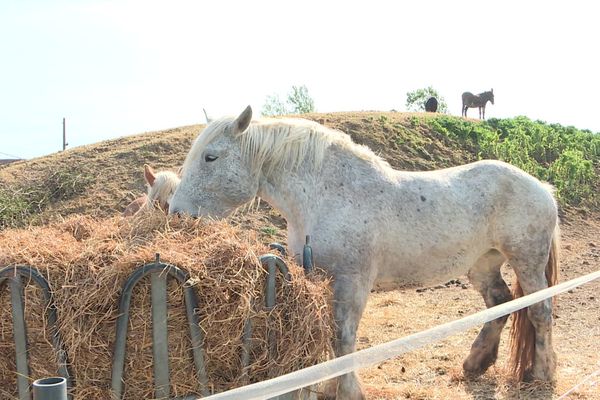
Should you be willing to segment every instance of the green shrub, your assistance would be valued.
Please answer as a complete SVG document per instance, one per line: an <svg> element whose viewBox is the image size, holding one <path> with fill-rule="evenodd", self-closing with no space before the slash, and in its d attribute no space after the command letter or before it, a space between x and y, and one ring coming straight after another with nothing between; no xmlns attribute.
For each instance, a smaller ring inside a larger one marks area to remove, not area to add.
<svg viewBox="0 0 600 400"><path fill-rule="evenodd" d="M531 120L524 116L508 119L494 119L478 122L473 122L450 116L440 116L426 121L432 130L459 142L462 146L474 153L479 159L489 158L502 160L516 166L541 179L550 182L556 187L558 199L565 204L592 204L598 201L594 188L599 183L593 166L598 166L600 161L600 136L589 131Z"/></svg>

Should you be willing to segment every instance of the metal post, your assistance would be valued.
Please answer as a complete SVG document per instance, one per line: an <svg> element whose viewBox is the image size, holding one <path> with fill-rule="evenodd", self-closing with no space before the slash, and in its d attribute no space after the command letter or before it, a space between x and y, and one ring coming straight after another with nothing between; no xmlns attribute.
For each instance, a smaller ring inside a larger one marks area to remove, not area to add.
<svg viewBox="0 0 600 400"><path fill-rule="evenodd" d="M310 235L306 235L306 243L303 249L303 257L302 262L305 273L308 274L312 271L313 267L313 259L312 248L310 245Z"/></svg>
<svg viewBox="0 0 600 400"><path fill-rule="evenodd" d="M65 150L68 144L66 141L66 118L63 118L63 151Z"/></svg>
<svg viewBox="0 0 600 400"><path fill-rule="evenodd" d="M49 378L39 379L33 382L33 400L67 400L67 380L63 377L51 377Z"/></svg>

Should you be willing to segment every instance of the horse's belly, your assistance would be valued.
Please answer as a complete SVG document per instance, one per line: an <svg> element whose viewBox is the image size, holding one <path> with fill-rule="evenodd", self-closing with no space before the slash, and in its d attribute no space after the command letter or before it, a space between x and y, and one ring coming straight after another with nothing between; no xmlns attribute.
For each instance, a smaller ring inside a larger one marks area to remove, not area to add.
<svg viewBox="0 0 600 400"><path fill-rule="evenodd" d="M388 284L411 285L427 285L445 282L462 275L466 274L475 261L476 257L464 251L458 251L452 254L450 253L445 257L438 257L428 254L420 254L406 255L394 257L385 256L377 267L378 272L375 284L379 286Z"/></svg>

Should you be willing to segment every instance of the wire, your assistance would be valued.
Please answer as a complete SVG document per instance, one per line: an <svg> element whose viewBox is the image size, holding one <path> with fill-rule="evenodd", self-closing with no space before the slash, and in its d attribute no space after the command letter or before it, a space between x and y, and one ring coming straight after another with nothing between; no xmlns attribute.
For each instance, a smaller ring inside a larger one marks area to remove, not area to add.
<svg viewBox="0 0 600 400"><path fill-rule="evenodd" d="M1 153L2 155L17 159L25 159L23 158L18 156L3 152L0 151L0 155Z"/></svg>
<svg viewBox="0 0 600 400"><path fill-rule="evenodd" d="M585 377L585 379L584 379L566 392L557 399L557 400L561 400L567 398L565 397L578 389L585 383L596 376L600 375L600 369L598 369ZM591 384L595 384L597 382L595 382Z"/></svg>

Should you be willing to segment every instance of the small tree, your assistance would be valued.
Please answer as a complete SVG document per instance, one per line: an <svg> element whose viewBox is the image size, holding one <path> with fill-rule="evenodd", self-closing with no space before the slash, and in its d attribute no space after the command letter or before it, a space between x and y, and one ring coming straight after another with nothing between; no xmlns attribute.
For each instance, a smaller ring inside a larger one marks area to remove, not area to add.
<svg viewBox="0 0 600 400"><path fill-rule="evenodd" d="M277 94L267 96L261 112L263 116L271 116L288 114L289 112L285 104L280 98Z"/></svg>
<svg viewBox="0 0 600 400"><path fill-rule="evenodd" d="M314 101L308 93L308 89L305 85L299 86L301 87L292 86L292 90L288 95L288 102L291 106L293 110L292 112L300 114L314 112L315 110Z"/></svg>
<svg viewBox="0 0 600 400"><path fill-rule="evenodd" d="M267 96L261 112L263 116L271 116L289 114L299 114L313 112L315 112L314 101L308 93L308 88L304 85L300 86L293 86L287 97L285 104L277 94Z"/></svg>
<svg viewBox="0 0 600 400"><path fill-rule="evenodd" d="M431 97L435 97L438 102L438 112L443 113L447 113L448 111L447 103L445 101L432 86L428 86L430 87L418 89L407 93L406 107L408 111L425 111L425 102Z"/></svg>

